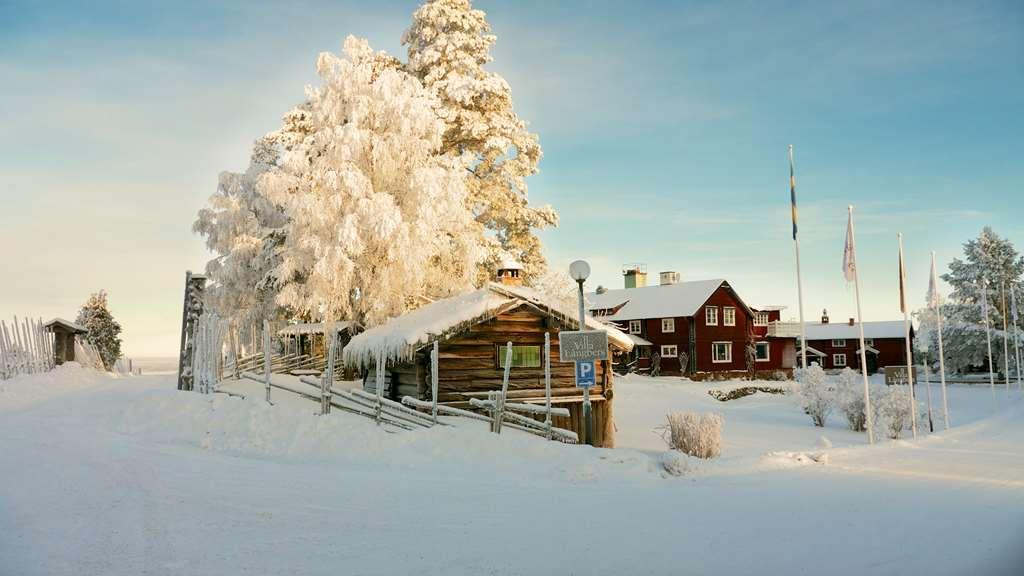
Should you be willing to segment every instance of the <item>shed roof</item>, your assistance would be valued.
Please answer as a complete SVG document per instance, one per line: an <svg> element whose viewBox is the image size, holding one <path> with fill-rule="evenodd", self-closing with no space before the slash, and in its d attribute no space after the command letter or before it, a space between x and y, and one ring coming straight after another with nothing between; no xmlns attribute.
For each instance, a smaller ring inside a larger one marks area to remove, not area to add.
<svg viewBox="0 0 1024 576"><path fill-rule="evenodd" d="M817 323L808 323L805 328L807 340L855 339L859 339L859 331L858 324L838 323L821 324ZM865 338L904 338L904 321L875 321L863 323ZM795 326L799 335L799 323L781 323Z"/></svg>
<svg viewBox="0 0 1024 576"><path fill-rule="evenodd" d="M579 326L575 315L553 299L529 288L488 283L484 288L436 301L370 329L354 337L344 349L344 362L361 366L368 365L381 354L389 361L410 360L417 351L438 340L446 340L468 327L525 304L552 313L567 325ZM606 331L612 345L627 352L633 348L633 343L628 336L617 329L588 316L585 323L589 329Z"/></svg>
<svg viewBox="0 0 1024 576"><path fill-rule="evenodd" d="M717 289L724 286L732 292L741 306L749 312L750 310L723 278L670 284L608 290L601 293L591 293L587 295L590 310L618 310L604 318L614 321L674 317L690 317L695 315Z"/></svg>
<svg viewBox="0 0 1024 576"><path fill-rule="evenodd" d="M88 330L80 325L61 318L54 318L45 324L44 327L49 329L52 331L53 326L60 326L73 333L88 333Z"/></svg>

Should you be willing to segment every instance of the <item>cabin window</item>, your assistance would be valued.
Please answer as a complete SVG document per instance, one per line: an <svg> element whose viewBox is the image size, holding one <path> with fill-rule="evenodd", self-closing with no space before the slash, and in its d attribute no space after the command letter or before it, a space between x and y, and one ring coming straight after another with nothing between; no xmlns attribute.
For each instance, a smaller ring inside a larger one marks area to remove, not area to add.
<svg viewBox="0 0 1024 576"><path fill-rule="evenodd" d="M705 308L706 316L706 326L718 326L718 308L713 306L709 306Z"/></svg>
<svg viewBox="0 0 1024 576"><path fill-rule="evenodd" d="M541 347L538 345L513 345L512 350L512 368L539 368L541 365ZM496 349L498 361L498 368L505 368L506 346L498 345Z"/></svg>
<svg viewBox="0 0 1024 576"><path fill-rule="evenodd" d="M662 333L673 333L675 330L675 325L674 318L663 318L661 321L661 329Z"/></svg>
<svg viewBox="0 0 1024 576"><path fill-rule="evenodd" d="M712 342L712 361L715 363L728 363L732 361L732 342L726 341L722 342Z"/></svg>
<svg viewBox="0 0 1024 576"><path fill-rule="evenodd" d="M724 326L736 326L736 311L734 307L723 307L723 322Z"/></svg>
<svg viewBox="0 0 1024 576"><path fill-rule="evenodd" d="M758 342L755 344L756 358L756 362L768 362L770 359L770 346L769 342Z"/></svg>
<svg viewBox="0 0 1024 576"><path fill-rule="evenodd" d="M662 345L660 348L660 353L662 357L674 357L678 356L678 349L676 345Z"/></svg>
<svg viewBox="0 0 1024 576"><path fill-rule="evenodd" d="M833 354L833 367L844 367L847 365L846 354Z"/></svg>
<svg viewBox="0 0 1024 576"><path fill-rule="evenodd" d="M642 324L641 320L629 320L629 332L632 334L641 334L642 330Z"/></svg>
<svg viewBox="0 0 1024 576"><path fill-rule="evenodd" d="M846 347L847 343L845 339L833 339L832 342L832 347L840 348L845 347Z"/></svg>
<svg viewBox="0 0 1024 576"><path fill-rule="evenodd" d="M865 344L868 346L872 346L872 348L874 344L874 340L871 338L866 338L865 340Z"/></svg>
<svg viewBox="0 0 1024 576"><path fill-rule="evenodd" d="M753 321L755 326L767 326L769 321L769 316L768 312L756 312Z"/></svg>

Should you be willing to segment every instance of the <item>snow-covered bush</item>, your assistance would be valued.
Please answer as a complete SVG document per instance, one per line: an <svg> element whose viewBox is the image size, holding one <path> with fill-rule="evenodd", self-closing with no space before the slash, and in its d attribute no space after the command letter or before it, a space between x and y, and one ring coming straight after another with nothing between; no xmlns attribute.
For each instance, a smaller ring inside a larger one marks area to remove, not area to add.
<svg viewBox="0 0 1024 576"><path fill-rule="evenodd" d="M719 456L721 452L721 431L724 419L721 415L712 413L674 412L667 415L668 423L666 441L671 448L692 456L703 458L713 458Z"/></svg>
<svg viewBox="0 0 1024 576"><path fill-rule="evenodd" d="M866 431L866 418L863 383L858 373L847 367L838 376L836 387L836 399L839 410L845 415L850 430L859 432Z"/></svg>
<svg viewBox="0 0 1024 576"><path fill-rule="evenodd" d="M784 371L780 370L775 370L771 376L771 380L776 381L786 381L790 379L788 375Z"/></svg>
<svg viewBox="0 0 1024 576"><path fill-rule="evenodd" d="M693 471L694 467L688 456L672 449L661 454L658 460L659 464L666 474L673 476L684 476Z"/></svg>
<svg viewBox="0 0 1024 576"><path fill-rule="evenodd" d="M872 402L874 410L874 425L892 439L899 439L902 435L902 431L910 427L911 418L910 405L907 398L907 390L901 386L885 386L872 390Z"/></svg>
<svg viewBox="0 0 1024 576"><path fill-rule="evenodd" d="M835 395L828 378L823 369L819 365L815 364L796 371L797 388L803 410L810 416L816 426L823 427L834 406L835 400Z"/></svg>

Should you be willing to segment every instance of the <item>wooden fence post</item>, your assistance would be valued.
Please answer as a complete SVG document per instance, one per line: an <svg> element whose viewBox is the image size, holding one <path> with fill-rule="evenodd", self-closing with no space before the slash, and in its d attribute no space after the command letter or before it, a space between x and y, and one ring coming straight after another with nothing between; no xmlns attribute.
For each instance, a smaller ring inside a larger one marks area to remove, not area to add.
<svg viewBox="0 0 1024 576"><path fill-rule="evenodd" d="M263 320L263 332L262 336L263 344L264 368L264 379L266 391L266 400L268 404L272 404L271 399L271 357L270 348L271 344L270 333L270 324L268 320Z"/></svg>
<svg viewBox="0 0 1024 576"><path fill-rule="evenodd" d="M504 406L506 400L513 354L513 344L509 340L506 347L505 363L501 393L496 400L494 419L494 428L496 433L500 434L502 426L504 414Z"/></svg>
<svg viewBox="0 0 1024 576"><path fill-rule="evenodd" d="M545 366L545 408L546 412L545 423L545 436L547 440L552 440L551 401L551 383L550 360L550 333L545 330L545 346L544 350Z"/></svg>
<svg viewBox="0 0 1024 576"><path fill-rule="evenodd" d="M432 418L434 423L437 424L438 402L438 377L439 372L438 368L439 358L439 346L437 341L435 340L431 353L431 381L432 403Z"/></svg>

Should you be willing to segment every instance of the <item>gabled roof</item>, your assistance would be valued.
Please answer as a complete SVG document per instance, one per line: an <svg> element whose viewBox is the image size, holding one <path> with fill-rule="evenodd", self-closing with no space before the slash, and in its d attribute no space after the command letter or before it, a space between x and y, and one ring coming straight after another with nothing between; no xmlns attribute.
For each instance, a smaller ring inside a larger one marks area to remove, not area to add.
<svg viewBox="0 0 1024 576"><path fill-rule="evenodd" d="M807 346L807 352L810 354L821 357L823 357L826 355L824 353L810 346ZM797 348L797 354L800 354L802 348Z"/></svg>
<svg viewBox="0 0 1024 576"><path fill-rule="evenodd" d="M530 288L489 283L485 287L471 292L436 301L398 317L355 336L343 350L344 363L360 366L370 366L378 356L384 356L389 362L411 360L417 351L437 341L447 340L469 327L521 306L528 305L555 316L566 325L578 327L578 316L570 309ZM586 318L587 329L607 331L610 344L628 352L634 346L626 334L591 317Z"/></svg>
<svg viewBox="0 0 1024 576"><path fill-rule="evenodd" d="M611 314L601 318L613 321L634 320L651 318L688 317L694 316L718 288L725 286L747 312L751 313L749 308L728 284L724 279L712 279L669 284L611 290L587 295L590 310L616 310Z"/></svg>
<svg viewBox="0 0 1024 576"><path fill-rule="evenodd" d="M71 332L78 333L88 333L88 330L80 325L60 318L54 318L45 324L44 327L52 330L52 326L59 325Z"/></svg>
<svg viewBox="0 0 1024 576"><path fill-rule="evenodd" d="M324 323L301 323L297 324L290 324L282 328L278 331L278 335L294 335L317 334L323 334L325 329ZM351 322L347 321L335 322L335 328L338 334L351 327Z"/></svg>

